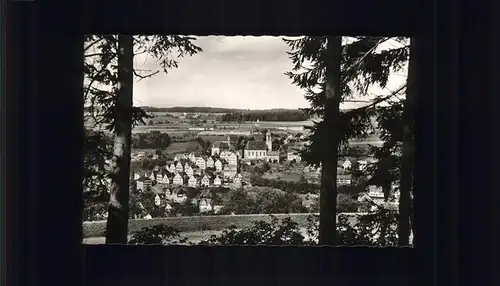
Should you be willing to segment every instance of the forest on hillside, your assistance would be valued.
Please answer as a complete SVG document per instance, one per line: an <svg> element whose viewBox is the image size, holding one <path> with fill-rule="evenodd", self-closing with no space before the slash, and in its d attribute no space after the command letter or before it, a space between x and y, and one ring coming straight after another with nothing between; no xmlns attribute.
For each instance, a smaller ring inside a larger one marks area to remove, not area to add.
<svg viewBox="0 0 500 286"><path fill-rule="evenodd" d="M274 110L270 111L257 111L228 113L222 116L221 121L226 122L232 122L257 121L255 120L264 121L304 121L309 119L309 116L300 110Z"/></svg>

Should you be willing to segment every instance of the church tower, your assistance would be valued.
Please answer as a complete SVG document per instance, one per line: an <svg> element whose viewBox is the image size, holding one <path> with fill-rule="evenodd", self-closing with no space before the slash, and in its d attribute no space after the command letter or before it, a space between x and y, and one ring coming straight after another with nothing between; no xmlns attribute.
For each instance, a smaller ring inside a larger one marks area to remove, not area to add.
<svg viewBox="0 0 500 286"><path fill-rule="evenodd" d="M266 134L266 144L268 148L268 151L272 151L272 145L271 134L269 130L268 130Z"/></svg>

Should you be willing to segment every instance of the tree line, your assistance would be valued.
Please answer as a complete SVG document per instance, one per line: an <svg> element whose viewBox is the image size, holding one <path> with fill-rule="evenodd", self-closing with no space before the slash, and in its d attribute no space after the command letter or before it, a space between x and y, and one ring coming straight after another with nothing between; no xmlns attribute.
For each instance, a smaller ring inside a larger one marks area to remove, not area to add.
<svg viewBox="0 0 500 286"><path fill-rule="evenodd" d="M221 117L221 121L226 122L236 122L255 121L259 120L260 121L304 121L310 118L303 112L299 110L277 110L275 111L262 111L240 112L226 113Z"/></svg>
<svg viewBox="0 0 500 286"><path fill-rule="evenodd" d="M320 186L315 184L308 183L304 178L298 182L294 182L281 180L276 180L266 179L259 176L252 176L250 182L253 186L270 187L282 190L288 192L301 194L314 193L318 193Z"/></svg>
<svg viewBox="0 0 500 286"><path fill-rule="evenodd" d="M170 137L167 133L163 133L159 131L152 131L145 133L137 133L132 136L132 149L161 149L163 150L169 147L172 142Z"/></svg>
<svg viewBox="0 0 500 286"><path fill-rule="evenodd" d="M242 110L236 109L221 108L211 107L168 107L170 108L164 107L159 107L143 106L140 108L147 112L164 112L169 113L167 112L186 113L222 113L237 112Z"/></svg>

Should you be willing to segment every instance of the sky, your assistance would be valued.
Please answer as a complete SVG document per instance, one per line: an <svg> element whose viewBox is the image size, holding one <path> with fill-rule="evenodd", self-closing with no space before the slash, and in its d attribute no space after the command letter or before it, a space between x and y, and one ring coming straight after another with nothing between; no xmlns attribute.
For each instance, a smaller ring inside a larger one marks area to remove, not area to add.
<svg viewBox="0 0 500 286"><path fill-rule="evenodd" d="M204 52L178 59L179 67L171 70L166 74L162 71L153 77L134 82L134 105L139 106L169 107L180 106L194 106L251 109L285 108L290 109L309 107L309 103L304 99L304 91L292 84L290 79L284 73L291 70L292 64L287 54L288 47L283 41L281 37L263 36L259 37L241 36L207 36L197 38L194 44L202 48ZM135 68L154 71L161 70L155 59L150 56L143 54L135 57ZM405 72L392 75L388 88L394 91L405 82L406 78ZM369 90L369 94L390 94L389 90L374 87ZM384 49L395 47L396 43L388 41L378 49ZM353 108L363 103L345 103L342 108ZM364 100L369 97L358 98Z"/></svg>

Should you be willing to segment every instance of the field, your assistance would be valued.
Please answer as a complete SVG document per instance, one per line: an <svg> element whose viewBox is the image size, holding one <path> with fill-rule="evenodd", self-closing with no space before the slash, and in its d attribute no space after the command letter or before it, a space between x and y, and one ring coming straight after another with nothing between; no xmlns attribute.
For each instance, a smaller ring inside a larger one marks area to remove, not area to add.
<svg viewBox="0 0 500 286"><path fill-rule="evenodd" d="M162 224L177 228L182 232L213 231L218 231L226 229L230 226L233 225L238 228L242 228L251 226L253 221L270 221L270 214L259 214L257 215L235 215L205 216L180 217L145 219L129 220L129 233L133 234L142 228ZM94 237L103 237L106 226L106 221L97 221L93 222L83 222L83 238ZM302 214L275 214L275 216L280 219L290 216L298 225L301 229L307 225L307 217L312 214L307 213Z"/></svg>
<svg viewBox="0 0 500 286"><path fill-rule="evenodd" d="M167 149L167 153L172 154L176 154L181 153L190 152L194 150L198 144L196 141L190 141L188 142L173 142ZM144 152L147 154L154 154L156 150L157 149L133 149L133 152L136 153L140 152Z"/></svg>
<svg viewBox="0 0 500 286"><path fill-rule="evenodd" d="M289 182L299 182L300 180L301 175L296 173L292 173L286 172L282 174L281 179L281 180Z"/></svg>

